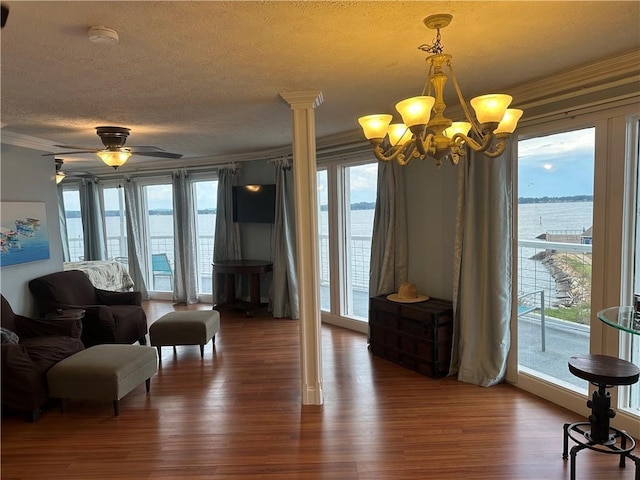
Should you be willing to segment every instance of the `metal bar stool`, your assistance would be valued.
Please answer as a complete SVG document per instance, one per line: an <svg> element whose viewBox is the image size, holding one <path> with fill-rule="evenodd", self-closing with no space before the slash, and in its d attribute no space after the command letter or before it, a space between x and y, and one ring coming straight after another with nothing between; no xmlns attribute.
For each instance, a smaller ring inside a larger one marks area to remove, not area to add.
<svg viewBox="0 0 640 480"><path fill-rule="evenodd" d="M569 371L576 376L589 382L598 387L593 393L591 400L587 401L587 406L592 409L588 422L581 422L569 424L564 424L564 438L563 459L568 459L568 441L570 437L576 444L571 449L570 479L575 480L575 466L576 456L579 451L586 448L603 453L620 455L619 467L624 469L626 457L634 461L636 468L635 480L640 480L640 458L635 456L631 453L635 446L635 440L624 431L610 426L610 419L615 416L615 411L610 407L611 401L611 395L605 389L620 385L632 385L638 381L640 374L640 369L630 362L610 356L589 354L573 356L568 360Z"/></svg>

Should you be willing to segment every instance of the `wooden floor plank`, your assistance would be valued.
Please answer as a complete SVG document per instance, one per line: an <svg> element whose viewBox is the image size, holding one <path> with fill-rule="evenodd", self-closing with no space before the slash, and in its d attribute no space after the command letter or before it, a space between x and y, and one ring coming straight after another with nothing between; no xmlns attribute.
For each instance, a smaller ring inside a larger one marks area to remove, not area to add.
<svg viewBox="0 0 640 480"><path fill-rule="evenodd" d="M120 417L114 417L111 402L69 401L64 414L53 406L35 423L26 423L19 417L5 416L2 420L1 479L153 479L284 480L329 479L349 480L420 479L569 479L569 464L562 460L562 424L582 420L578 415L506 384L484 389L450 378L434 380L370 355L366 347L366 335L327 325L322 327L325 405L301 406L298 321L271 318L265 313L252 318L223 311L215 348L208 344L202 360L198 346L163 348L161 368L151 381L151 392L147 395L142 384L121 400ZM577 457L578 479L633 479L635 474L633 462L619 470L616 457L582 450ZM171 303L154 301L146 305L150 323L175 308ZM207 309L206 304L176 308Z"/></svg>

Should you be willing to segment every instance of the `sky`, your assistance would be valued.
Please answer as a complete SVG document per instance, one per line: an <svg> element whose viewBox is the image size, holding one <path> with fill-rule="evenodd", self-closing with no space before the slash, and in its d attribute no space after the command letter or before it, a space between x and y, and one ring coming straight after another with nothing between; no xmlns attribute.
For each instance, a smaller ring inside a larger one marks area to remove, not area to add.
<svg viewBox="0 0 640 480"><path fill-rule="evenodd" d="M579 195L593 195L595 128L589 128L580 130L523 140L518 143L518 197L570 196Z"/></svg>

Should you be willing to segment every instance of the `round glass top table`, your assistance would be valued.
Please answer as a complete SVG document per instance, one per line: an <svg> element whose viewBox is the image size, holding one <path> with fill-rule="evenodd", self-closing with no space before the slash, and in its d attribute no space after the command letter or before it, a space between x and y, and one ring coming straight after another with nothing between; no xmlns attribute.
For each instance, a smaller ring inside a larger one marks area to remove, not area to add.
<svg viewBox="0 0 640 480"><path fill-rule="evenodd" d="M610 307L597 312L597 316L600 320L609 325L620 330L633 334L640 335L640 314L636 314L632 306L620 306L616 307Z"/></svg>

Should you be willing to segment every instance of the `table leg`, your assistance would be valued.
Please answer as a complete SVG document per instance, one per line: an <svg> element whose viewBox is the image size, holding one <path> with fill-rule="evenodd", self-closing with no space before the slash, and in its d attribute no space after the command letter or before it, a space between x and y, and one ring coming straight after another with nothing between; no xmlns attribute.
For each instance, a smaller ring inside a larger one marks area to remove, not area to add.
<svg viewBox="0 0 640 480"><path fill-rule="evenodd" d="M257 306L260 306L261 301L260 296L260 274L255 273L250 275L251 279L250 280L250 301Z"/></svg>
<svg viewBox="0 0 640 480"><path fill-rule="evenodd" d="M234 302L236 298L235 291L235 274L225 274L225 302L228 303Z"/></svg>

